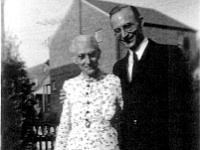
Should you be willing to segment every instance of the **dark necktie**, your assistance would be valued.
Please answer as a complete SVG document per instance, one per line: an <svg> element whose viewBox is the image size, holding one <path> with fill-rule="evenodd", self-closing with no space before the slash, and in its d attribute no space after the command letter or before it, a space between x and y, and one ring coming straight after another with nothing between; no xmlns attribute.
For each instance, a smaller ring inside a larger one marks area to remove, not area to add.
<svg viewBox="0 0 200 150"><path fill-rule="evenodd" d="M138 63L138 58L135 52L133 50L133 58L134 62L132 72L132 79L134 75L135 74Z"/></svg>

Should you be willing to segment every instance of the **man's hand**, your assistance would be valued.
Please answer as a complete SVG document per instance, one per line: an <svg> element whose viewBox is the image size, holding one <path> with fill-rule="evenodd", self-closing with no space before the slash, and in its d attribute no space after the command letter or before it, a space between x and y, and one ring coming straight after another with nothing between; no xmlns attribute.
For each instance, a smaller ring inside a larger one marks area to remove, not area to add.
<svg viewBox="0 0 200 150"><path fill-rule="evenodd" d="M60 92L59 99L61 104L63 104L65 99L66 99L66 93L64 89L61 89Z"/></svg>

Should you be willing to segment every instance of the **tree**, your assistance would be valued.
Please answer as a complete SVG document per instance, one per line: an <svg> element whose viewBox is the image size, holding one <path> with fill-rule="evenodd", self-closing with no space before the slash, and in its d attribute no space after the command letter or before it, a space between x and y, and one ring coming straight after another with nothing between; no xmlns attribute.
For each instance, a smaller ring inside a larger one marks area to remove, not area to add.
<svg viewBox="0 0 200 150"><path fill-rule="evenodd" d="M17 44L17 38L12 36L6 35L8 36L5 36L3 48L4 57L2 60L2 76L1 80L2 86L2 137L2 150L15 150L20 149L21 128L23 123L23 120L25 120L24 115L25 111L24 106L30 98L30 95L32 95L32 85L29 80L25 67L24 63L20 58L18 52L19 47L20 43L18 42Z"/></svg>

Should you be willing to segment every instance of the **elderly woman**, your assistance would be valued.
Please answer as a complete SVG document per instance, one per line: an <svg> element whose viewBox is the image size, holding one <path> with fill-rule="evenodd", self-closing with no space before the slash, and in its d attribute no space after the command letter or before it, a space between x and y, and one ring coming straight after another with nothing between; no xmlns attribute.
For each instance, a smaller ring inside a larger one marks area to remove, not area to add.
<svg viewBox="0 0 200 150"><path fill-rule="evenodd" d="M120 106L122 108L123 103L122 99L120 82L119 78L112 74L107 74L101 71L98 67L98 61L100 57L101 53L97 42L93 36L87 35L80 35L73 40L70 48L70 52L73 53L73 59L76 64L80 67L81 71L80 75L65 81L63 87L66 93L62 112L55 145L55 150L118 150L118 134L115 129L111 125L111 121L116 113L117 106Z"/></svg>

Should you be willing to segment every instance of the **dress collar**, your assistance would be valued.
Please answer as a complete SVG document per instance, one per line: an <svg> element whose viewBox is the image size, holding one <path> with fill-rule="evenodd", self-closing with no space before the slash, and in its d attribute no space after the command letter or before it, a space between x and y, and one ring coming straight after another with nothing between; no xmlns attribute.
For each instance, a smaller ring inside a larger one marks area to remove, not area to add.
<svg viewBox="0 0 200 150"><path fill-rule="evenodd" d="M95 82L103 79L106 75L106 73L105 73L100 70L98 70L96 77L97 78L90 77L82 72L80 73L79 78L84 81L89 82Z"/></svg>

